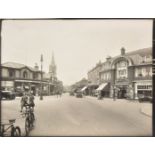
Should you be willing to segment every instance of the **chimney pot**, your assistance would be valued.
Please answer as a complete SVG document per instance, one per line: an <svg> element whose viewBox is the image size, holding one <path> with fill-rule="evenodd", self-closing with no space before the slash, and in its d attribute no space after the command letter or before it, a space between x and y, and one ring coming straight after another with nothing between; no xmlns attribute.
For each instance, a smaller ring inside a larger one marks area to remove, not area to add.
<svg viewBox="0 0 155 155"><path fill-rule="evenodd" d="M125 55L125 48L123 46L121 49L121 55Z"/></svg>

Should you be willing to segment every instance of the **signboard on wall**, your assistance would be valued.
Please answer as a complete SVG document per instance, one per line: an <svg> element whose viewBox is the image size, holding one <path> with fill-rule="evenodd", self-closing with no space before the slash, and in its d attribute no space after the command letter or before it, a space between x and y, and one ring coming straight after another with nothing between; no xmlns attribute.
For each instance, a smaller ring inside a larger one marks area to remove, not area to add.
<svg viewBox="0 0 155 155"><path fill-rule="evenodd" d="M3 86L1 87L13 87L14 86L14 82L12 81L2 81L1 85Z"/></svg>

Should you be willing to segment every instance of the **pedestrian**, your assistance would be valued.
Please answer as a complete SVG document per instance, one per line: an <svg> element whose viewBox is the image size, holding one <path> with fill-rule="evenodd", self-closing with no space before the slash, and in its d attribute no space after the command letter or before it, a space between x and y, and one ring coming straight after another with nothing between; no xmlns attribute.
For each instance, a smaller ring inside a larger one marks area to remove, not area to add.
<svg viewBox="0 0 155 155"><path fill-rule="evenodd" d="M22 97L21 100L21 111L20 112L24 111L23 110L23 107L27 105L28 103L28 97L26 92L24 92Z"/></svg>
<svg viewBox="0 0 155 155"><path fill-rule="evenodd" d="M34 104L34 99L35 99L33 94L34 93L30 92L29 99L29 106L33 109L34 109L35 103Z"/></svg>

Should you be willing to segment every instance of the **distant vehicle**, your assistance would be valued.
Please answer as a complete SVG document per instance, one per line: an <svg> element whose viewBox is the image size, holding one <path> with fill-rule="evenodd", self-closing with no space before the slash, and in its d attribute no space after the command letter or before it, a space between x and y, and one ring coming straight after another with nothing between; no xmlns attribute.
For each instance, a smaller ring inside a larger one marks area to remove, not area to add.
<svg viewBox="0 0 155 155"><path fill-rule="evenodd" d="M21 91L19 92L18 90L16 93L15 91L15 96L16 96L20 97L23 96L24 93Z"/></svg>
<svg viewBox="0 0 155 155"><path fill-rule="evenodd" d="M70 96L74 96L74 92L71 91L70 94Z"/></svg>
<svg viewBox="0 0 155 155"><path fill-rule="evenodd" d="M139 95L138 99L140 103L141 102L148 102L152 103L152 97L151 96Z"/></svg>
<svg viewBox="0 0 155 155"><path fill-rule="evenodd" d="M11 99L15 99L15 95L16 96L14 92L12 91L2 91L1 89L0 94L0 98L3 99L3 98L13 100Z"/></svg>
<svg viewBox="0 0 155 155"><path fill-rule="evenodd" d="M78 91L77 93L76 91L76 97L78 98L82 98L83 97L82 92Z"/></svg>

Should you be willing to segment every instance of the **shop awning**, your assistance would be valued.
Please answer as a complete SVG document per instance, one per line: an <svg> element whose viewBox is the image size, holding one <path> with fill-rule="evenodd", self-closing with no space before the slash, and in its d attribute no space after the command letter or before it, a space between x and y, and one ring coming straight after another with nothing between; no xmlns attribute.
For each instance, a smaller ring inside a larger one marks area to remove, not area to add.
<svg viewBox="0 0 155 155"><path fill-rule="evenodd" d="M25 89L29 89L29 86L24 86Z"/></svg>
<svg viewBox="0 0 155 155"><path fill-rule="evenodd" d="M37 81L25 80L15 80L15 82L19 82L32 83L36 83L40 84L41 82L41 81ZM44 82L42 81L42 83L46 84L50 84L48 82Z"/></svg>
<svg viewBox="0 0 155 155"><path fill-rule="evenodd" d="M103 83L95 90L99 91L103 90L107 85L109 83Z"/></svg>
<svg viewBox="0 0 155 155"><path fill-rule="evenodd" d="M81 91L85 91L87 88L87 86L86 86L82 88Z"/></svg>
<svg viewBox="0 0 155 155"><path fill-rule="evenodd" d="M20 86L15 87L18 89L19 89L23 88Z"/></svg>

